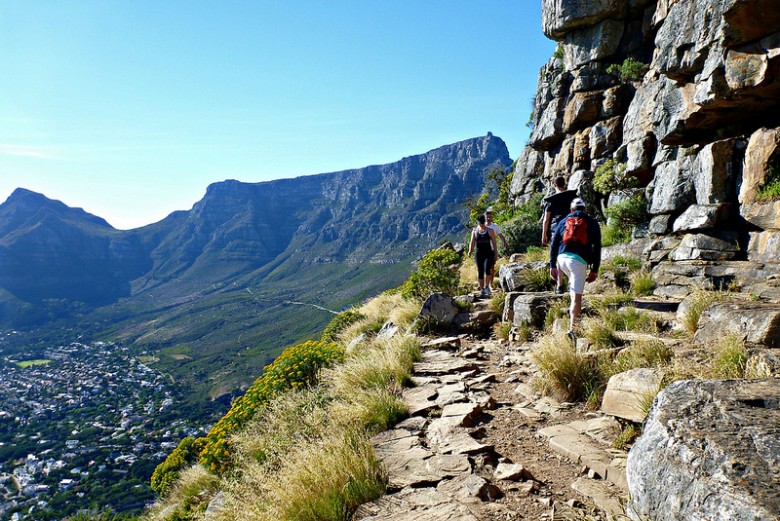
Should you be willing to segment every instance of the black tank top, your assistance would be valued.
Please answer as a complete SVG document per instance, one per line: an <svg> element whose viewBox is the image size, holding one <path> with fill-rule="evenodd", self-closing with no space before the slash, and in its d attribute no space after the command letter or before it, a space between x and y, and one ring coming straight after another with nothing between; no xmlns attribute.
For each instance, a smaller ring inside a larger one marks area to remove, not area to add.
<svg viewBox="0 0 780 521"><path fill-rule="evenodd" d="M490 229L486 229L484 233L479 231L479 228L476 229L476 253L486 253L492 251L492 247L490 233Z"/></svg>

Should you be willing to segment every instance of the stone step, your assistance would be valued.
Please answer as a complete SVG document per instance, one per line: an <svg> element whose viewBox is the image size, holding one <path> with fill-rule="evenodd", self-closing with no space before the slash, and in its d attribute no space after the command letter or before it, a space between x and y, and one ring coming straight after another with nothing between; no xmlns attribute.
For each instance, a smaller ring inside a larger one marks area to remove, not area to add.
<svg viewBox="0 0 780 521"><path fill-rule="evenodd" d="M599 509L618 519L627 519L624 505L626 501L627 497L623 492L608 484L602 480L597 480L585 477L580 477L572 484L572 488L577 492L586 498L590 499Z"/></svg>
<svg viewBox="0 0 780 521"><path fill-rule="evenodd" d="M609 481L624 490L628 489L626 478L625 463L625 453L611 448L606 442L603 430L594 433L591 428L592 424L587 421L579 421L568 424L557 425L539 430L538 435L548 440L550 449L577 464L581 464L591 471L593 475ZM603 429L603 423L599 420L600 429Z"/></svg>

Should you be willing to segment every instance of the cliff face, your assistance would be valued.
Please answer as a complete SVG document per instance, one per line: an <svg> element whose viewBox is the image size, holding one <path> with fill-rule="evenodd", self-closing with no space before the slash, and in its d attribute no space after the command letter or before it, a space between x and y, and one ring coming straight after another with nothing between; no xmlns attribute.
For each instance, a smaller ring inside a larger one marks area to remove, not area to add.
<svg viewBox="0 0 780 521"><path fill-rule="evenodd" d="M780 173L780 11L773 0L543 0L543 31L560 44L555 56L541 69L534 111L534 131L518 162L512 189L518 201L547 186L556 175L562 175L597 207L605 207L619 198L592 190L593 171L610 159L624 165L627 173L638 179L645 193L651 218L648 227L635 230L635 236L648 238L641 244L646 259L657 266L657 277L673 295L688 291L665 275L675 270L667 262L750 260L758 263L777 259L780 236L780 202L759 197L760 189ZM618 68L628 57L644 65L638 76L619 79Z"/></svg>

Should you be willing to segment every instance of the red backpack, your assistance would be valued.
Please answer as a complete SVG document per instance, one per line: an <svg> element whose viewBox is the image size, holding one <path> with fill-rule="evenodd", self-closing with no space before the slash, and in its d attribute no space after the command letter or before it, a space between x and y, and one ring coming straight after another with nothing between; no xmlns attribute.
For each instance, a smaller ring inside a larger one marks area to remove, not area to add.
<svg viewBox="0 0 780 521"><path fill-rule="evenodd" d="M588 240L587 227L587 222L585 218L581 216L571 216L568 217L564 226L563 237L563 243L569 245L578 245L583 246L587 245Z"/></svg>

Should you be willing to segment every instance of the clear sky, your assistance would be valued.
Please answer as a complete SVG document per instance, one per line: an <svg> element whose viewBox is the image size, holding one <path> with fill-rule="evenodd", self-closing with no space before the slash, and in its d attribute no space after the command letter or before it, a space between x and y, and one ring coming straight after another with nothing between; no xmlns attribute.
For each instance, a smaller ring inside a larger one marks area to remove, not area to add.
<svg viewBox="0 0 780 521"><path fill-rule="evenodd" d="M505 140L513 157L518 156L529 134L526 126L540 68L556 47L541 34L541 0L93 0L0 0L0 203L21 186L100 216L122 230L156 222L175 210L187 210L202 197L209 183L230 179L254 182L382 164L491 132Z"/></svg>

